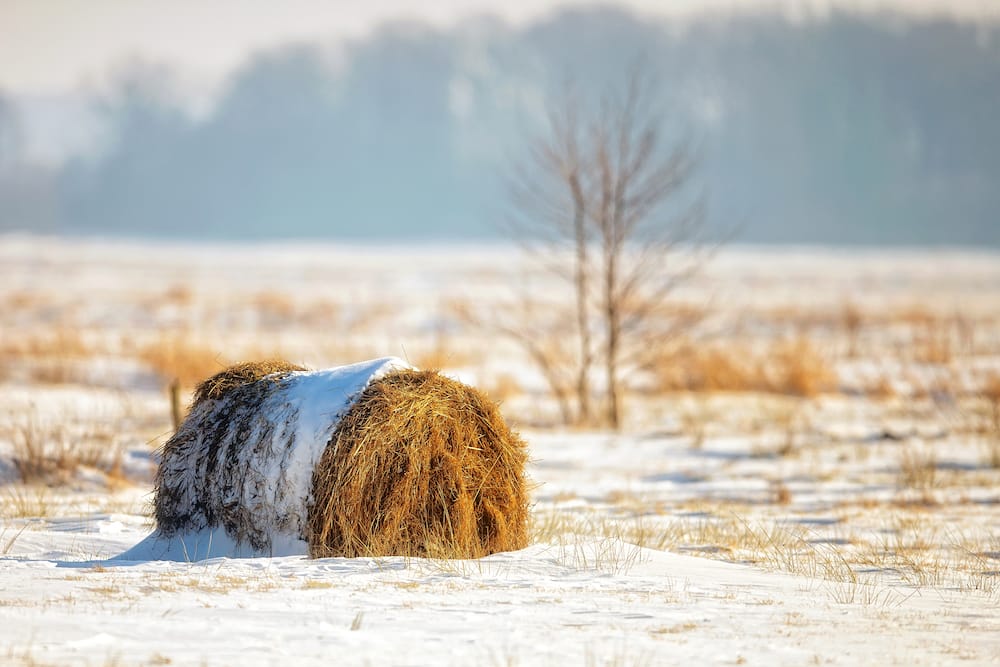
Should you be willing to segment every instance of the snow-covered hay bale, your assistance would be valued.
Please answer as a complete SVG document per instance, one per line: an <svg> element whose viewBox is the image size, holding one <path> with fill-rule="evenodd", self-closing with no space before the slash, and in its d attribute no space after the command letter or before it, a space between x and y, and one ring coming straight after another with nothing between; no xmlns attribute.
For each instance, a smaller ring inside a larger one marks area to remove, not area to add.
<svg viewBox="0 0 1000 667"><path fill-rule="evenodd" d="M383 359L320 371L300 371L283 365L274 373L262 374L264 367L228 369L199 387L190 415L164 447L156 478L154 504L158 530L150 539L153 551L176 556L179 541L185 558L196 541L193 558L223 555L308 553L316 557L336 555L426 555L442 557L476 557L526 546L527 494L523 472L526 456L525 444L505 425L495 405L474 389L433 372L415 371L397 359Z"/></svg>
<svg viewBox="0 0 1000 667"><path fill-rule="evenodd" d="M526 456L525 445L507 426L493 403L480 391L432 371L398 371L370 384L339 424L313 475L313 503L310 513L310 554L315 557L338 556L398 555L475 558L496 552L522 549L527 543L527 492L523 472Z"/></svg>

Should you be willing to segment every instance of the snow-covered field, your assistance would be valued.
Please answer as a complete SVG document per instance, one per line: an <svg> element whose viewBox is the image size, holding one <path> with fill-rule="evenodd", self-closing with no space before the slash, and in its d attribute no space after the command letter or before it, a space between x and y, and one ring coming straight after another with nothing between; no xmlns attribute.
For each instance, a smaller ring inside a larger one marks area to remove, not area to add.
<svg viewBox="0 0 1000 667"><path fill-rule="evenodd" d="M466 331L444 316L453 300L500 304L528 274L556 301L560 288L529 272L510 249L379 249L322 247L169 247L0 237L0 664L390 664L395 665L988 664L1000 661L1000 446L985 385L1000 369L1000 256L980 253L729 249L676 297L688 303L711 303L710 331L726 346L743 337L760 343L791 328L813 340L837 373L836 388L805 397L752 391L635 392L622 434L544 427L553 414L540 381L518 347L480 331ZM505 388L505 406L530 445L534 483L531 547L474 561L272 558L157 561L111 560L150 534L149 503L155 448L171 432L169 402L149 348L182 345L208 347L226 361L275 351L318 368L383 355L433 358L448 371L488 388ZM24 483L26 451L59 461ZM840 324L846 301L864 313L860 329Z"/></svg>

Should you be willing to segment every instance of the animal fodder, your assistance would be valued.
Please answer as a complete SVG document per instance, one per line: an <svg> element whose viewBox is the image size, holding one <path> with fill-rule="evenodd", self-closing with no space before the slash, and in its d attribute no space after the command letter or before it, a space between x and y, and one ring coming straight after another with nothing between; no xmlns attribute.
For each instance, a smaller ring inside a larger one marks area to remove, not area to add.
<svg viewBox="0 0 1000 667"><path fill-rule="evenodd" d="M507 427L496 406L480 391L434 372L406 370L392 373L369 384L338 424L314 471L309 519L309 547L311 557L396 555L451 558L476 558L496 552L522 549L527 543L527 487L523 473L527 450L522 440Z"/></svg>
<svg viewBox="0 0 1000 667"><path fill-rule="evenodd" d="M477 390L433 372L416 372L399 360L388 358L317 371L295 371L287 362L247 364L235 366L201 383L189 415L163 448L155 482L156 540L181 540L186 545L215 539L215 529L223 528L228 539L219 553L260 555L308 552L311 556L404 555L443 557L477 557L498 551L521 549L527 542L527 493L524 473L526 446L505 424L494 404Z"/></svg>
<svg viewBox="0 0 1000 667"><path fill-rule="evenodd" d="M268 360L245 362L233 365L203 381L198 385L194 393L193 404L196 405L208 399L218 399L233 389L259 380L272 374L308 370L302 366L280 359L268 359Z"/></svg>

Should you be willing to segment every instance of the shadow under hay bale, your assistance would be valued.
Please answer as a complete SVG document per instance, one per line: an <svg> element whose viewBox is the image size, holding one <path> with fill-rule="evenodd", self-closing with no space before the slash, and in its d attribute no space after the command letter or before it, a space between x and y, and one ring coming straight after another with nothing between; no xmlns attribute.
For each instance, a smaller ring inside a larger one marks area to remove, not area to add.
<svg viewBox="0 0 1000 667"><path fill-rule="evenodd" d="M309 542L312 557L393 555L476 558L496 552L521 549L527 545L527 492L523 471L526 460L526 446L506 425L495 405L479 391L431 371L397 371L370 385L340 422L314 473Z"/></svg>
<svg viewBox="0 0 1000 667"><path fill-rule="evenodd" d="M201 537L221 527L240 554L307 553L313 557L402 555L467 558L523 548L527 543L526 446L504 423L496 406L477 390L433 372L414 371L397 359L382 359L323 371L300 371L283 361L274 366L243 364L212 377L200 386L188 418L164 447L156 478L154 505L158 527L153 541Z"/></svg>

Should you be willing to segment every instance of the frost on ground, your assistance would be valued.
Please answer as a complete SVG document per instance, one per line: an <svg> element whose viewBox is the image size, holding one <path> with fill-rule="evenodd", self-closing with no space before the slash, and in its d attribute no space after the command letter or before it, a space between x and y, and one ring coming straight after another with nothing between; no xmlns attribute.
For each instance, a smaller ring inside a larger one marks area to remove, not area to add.
<svg viewBox="0 0 1000 667"><path fill-rule="evenodd" d="M520 424L544 423L553 411L532 368L514 347L475 331L458 331L439 309L452 296L493 303L506 285L519 283L523 267L501 252L358 251L303 247L272 253L253 248L184 248L170 254L151 248L17 238L0 241L0 491L0 663L40 665L170 664L633 665L690 664L991 664L1000 654L1000 412L976 388L1000 367L1000 261L982 254L861 256L815 251L809 256L759 250L725 254L682 297L717 304L712 317L744 316L742 329L725 320L710 329L759 343L802 329L834 361L835 389L801 397L751 391L657 393L644 384L630 399L630 423L623 434L522 428L532 455L529 473L534 482L531 547L474 561L381 558L310 560L274 544L271 557L231 558L225 534L189 535L169 553L149 551L151 485L158 447L171 433L168 396L153 370L154 360L181 372L200 344L220 341L235 360L270 355L260 341L272 341L285 357L318 368L394 353L507 394L506 408ZM860 327L845 329L832 317L847 295L865 311ZM189 339L180 358L171 357L180 332ZM206 363L219 370L213 347Z"/></svg>

